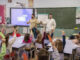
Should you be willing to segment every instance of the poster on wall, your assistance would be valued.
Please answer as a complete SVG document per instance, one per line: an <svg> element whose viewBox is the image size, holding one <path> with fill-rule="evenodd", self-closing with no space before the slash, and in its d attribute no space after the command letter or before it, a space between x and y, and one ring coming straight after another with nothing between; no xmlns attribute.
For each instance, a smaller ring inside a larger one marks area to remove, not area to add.
<svg viewBox="0 0 80 60"><path fill-rule="evenodd" d="M5 6L4 5L0 5L0 24L5 24Z"/></svg>
<svg viewBox="0 0 80 60"><path fill-rule="evenodd" d="M80 7L77 7L76 10L76 24L80 24Z"/></svg>
<svg viewBox="0 0 80 60"><path fill-rule="evenodd" d="M38 20L44 23L48 18L48 14L38 14Z"/></svg>

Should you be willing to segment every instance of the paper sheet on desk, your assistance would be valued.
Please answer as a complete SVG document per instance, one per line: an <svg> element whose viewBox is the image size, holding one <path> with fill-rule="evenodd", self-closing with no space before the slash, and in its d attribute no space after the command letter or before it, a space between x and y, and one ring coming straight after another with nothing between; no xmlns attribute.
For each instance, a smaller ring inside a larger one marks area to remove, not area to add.
<svg viewBox="0 0 80 60"><path fill-rule="evenodd" d="M25 43L23 43L24 37L25 36L20 36L22 37L17 37L16 40L12 46L12 47L19 48L25 45ZM12 38L9 39L9 40L10 41Z"/></svg>
<svg viewBox="0 0 80 60"><path fill-rule="evenodd" d="M38 48L43 48L42 45L43 44L35 43L37 49Z"/></svg>
<svg viewBox="0 0 80 60"><path fill-rule="evenodd" d="M24 44L14 44L11 46L15 48L19 48L26 45Z"/></svg>
<svg viewBox="0 0 80 60"><path fill-rule="evenodd" d="M52 44L50 43L46 46L52 46Z"/></svg>
<svg viewBox="0 0 80 60"><path fill-rule="evenodd" d="M45 39L44 42L44 44L48 44L49 42L50 41Z"/></svg>
<svg viewBox="0 0 80 60"><path fill-rule="evenodd" d="M51 47L47 50L50 52L54 51L53 50L53 48Z"/></svg>
<svg viewBox="0 0 80 60"><path fill-rule="evenodd" d="M17 37L15 43L23 43L24 37L25 36L20 36L22 37Z"/></svg>

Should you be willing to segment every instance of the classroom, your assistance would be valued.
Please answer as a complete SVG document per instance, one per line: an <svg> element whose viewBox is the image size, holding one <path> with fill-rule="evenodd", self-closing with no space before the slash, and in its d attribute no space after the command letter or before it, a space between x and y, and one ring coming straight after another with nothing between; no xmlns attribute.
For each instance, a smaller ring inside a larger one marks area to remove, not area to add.
<svg viewBox="0 0 80 60"><path fill-rule="evenodd" d="M80 60L80 0L0 0L0 60Z"/></svg>

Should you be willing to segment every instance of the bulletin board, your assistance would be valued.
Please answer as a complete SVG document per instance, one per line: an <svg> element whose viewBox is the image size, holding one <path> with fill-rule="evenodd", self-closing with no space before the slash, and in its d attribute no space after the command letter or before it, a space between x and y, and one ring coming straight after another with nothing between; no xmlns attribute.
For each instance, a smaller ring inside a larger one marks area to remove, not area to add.
<svg viewBox="0 0 80 60"><path fill-rule="evenodd" d="M38 14L38 20L44 23L48 18L48 14Z"/></svg>
<svg viewBox="0 0 80 60"><path fill-rule="evenodd" d="M5 6L4 5L0 5L0 24L5 24Z"/></svg>

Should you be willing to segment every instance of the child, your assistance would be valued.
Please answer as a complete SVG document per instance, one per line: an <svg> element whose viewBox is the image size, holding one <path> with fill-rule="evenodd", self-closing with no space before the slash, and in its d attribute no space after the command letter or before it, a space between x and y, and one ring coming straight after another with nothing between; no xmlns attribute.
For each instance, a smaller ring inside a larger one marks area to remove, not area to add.
<svg viewBox="0 0 80 60"><path fill-rule="evenodd" d="M2 24L1 32L5 35L6 31L6 28L4 24Z"/></svg>
<svg viewBox="0 0 80 60"><path fill-rule="evenodd" d="M25 49L27 52L29 59L30 57L30 51L31 47L32 37L31 38L30 34L26 33L24 37L23 43L26 43L26 45ZM23 51L21 54L22 56Z"/></svg>
<svg viewBox="0 0 80 60"><path fill-rule="evenodd" d="M21 35L21 34L17 32L17 27L15 26L14 25L13 30L12 36L20 37Z"/></svg>
<svg viewBox="0 0 80 60"><path fill-rule="evenodd" d="M2 39L2 44L0 56L0 60L3 60L3 58L6 53L6 46L5 39Z"/></svg>
<svg viewBox="0 0 80 60"><path fill-rule="evenodd" d="M2 33L1 35L2 39L2 44L0 56L0 60L3 60L3 57L6 53L6 48L5 37Z"/></svg>
<svg viewBox="0 0 80 60"><path fill-rule="evenodd" d="M42 34L40 32L37 37L36 43L35 44L37 49L39 49L43 47L42 44Z"/></svg>
<svg viewBox="0 0 80 60"><path fill-rule="evenodd" d="M49 52L48 51L44 49L40 49L40 50L37 55L37 59L35 60L49 60Z"/></svg>
<svg viewBox="0 0 80 60"><path fill-rule="evenodd" d="M52 47L50 47L54 50L52 51L51 52L51 58L49 59L54 60L60 60L60 56L58 50L59 48L60 50L59 45L59 44L62 42L58 40L58 41L53 42L50 35L48 33L48 37L52 45Z"/></svg>
<svg viewBox="0 0 80 60"><path fill-rule="evenodd" d="M26 33L24 37L23 43L26 43L30 45L31 41L32 43L32 37L31 39L30 34ZM30 48L30 46L28 46L26 47Z"/></svg>
<svg viewBox="0 0 80 60"><path fill-rule="evenodd" d="M16 40L16 36L15 36L9 40L9 34L7 34L5 38L6 39L5 43L6 41L7 51L7 52L5 56L6 58L8 55L8 59L10 55L11 58L12 50L12 46L13 44Z"/></svg>
<svg viewBox="0 0 80 60"><path fill-rule="evenodd" d="M78 42L79 39L74 36L69 36L71 37L67 40L65 39L66 35L65 37L65 33L66 32L62 31L62 35L63 39L61 39L65 42L64 45L65 45L64 48L64 56L68 56L66 57L71 60L73 58L70 57L72 54L73 49L75 49L79 46L75 43L79 43Z"/></svg>
<svg viewBox="0 0 80 60"><path fill-rule="evenodd" d="M42 34L39 33L37 37L36 43L38 43L42 44Z"/></svg>
<svg viewBox="0 0 80 60"><path fill-rule="evenodd" d="M10 52L11 54L12 50L12 46L13 44L16 40L16 36L15 35L12 39L11 38L9 42L9 36L11 35L7 34L5 38L6 40L7 48Z"/></svg>

